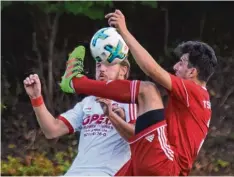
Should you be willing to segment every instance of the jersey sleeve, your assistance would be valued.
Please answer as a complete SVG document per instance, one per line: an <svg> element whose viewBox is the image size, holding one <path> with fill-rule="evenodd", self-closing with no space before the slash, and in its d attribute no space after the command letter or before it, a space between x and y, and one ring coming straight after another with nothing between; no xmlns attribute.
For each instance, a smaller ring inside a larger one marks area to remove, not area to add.
<svg viewBox="0 0 234 177"><path fill-rule="evenodd" d="M171 94L177 98L177 99L183 103L188 107L190 106L191 93L193 89L194 85L192 82L193 81L185 80L183 79L170 74L172 84L172 88L170 92L170 94Z"/></svg>
<svg viewBox="0 0 234 177"><path fill-rule="evenodd" d="M125 104L124 109L125 109L126 121L126 122L131 124L135 124L137 117L137 108L136 104Z"/></svg>
<svg viewBox="0 0 234 177"><path fill-rule="evenodd" d="M69 131L69 133L73 133L77 131L80 131L82 127L82 122L84 114L83 111L83 105L81 101L80 103L78 103L71 109L59 115L58 119L64 122L64 124L68 127Z"/></svg>

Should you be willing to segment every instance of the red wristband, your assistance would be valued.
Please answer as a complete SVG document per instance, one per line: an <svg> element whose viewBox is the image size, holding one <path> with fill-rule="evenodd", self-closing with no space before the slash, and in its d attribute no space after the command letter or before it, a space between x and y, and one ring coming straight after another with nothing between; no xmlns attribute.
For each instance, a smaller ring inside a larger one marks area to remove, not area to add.
<svg viewBox="0 0 234 177"><path fill-rule="evenodd" d="M43 98L44 97L40 96L39 97L32 99L31 98L31 103L33 107L38 107L42 105L44 103Z"/></svg>

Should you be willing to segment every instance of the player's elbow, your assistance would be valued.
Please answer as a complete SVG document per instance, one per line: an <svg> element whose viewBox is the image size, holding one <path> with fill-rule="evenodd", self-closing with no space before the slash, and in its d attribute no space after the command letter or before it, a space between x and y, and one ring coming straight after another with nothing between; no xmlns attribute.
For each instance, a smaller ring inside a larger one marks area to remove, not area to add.
<svg viewBox="0 0 234 177"><path fill-rule="evenodd" d="M122 138L126 141L128 142L134 135L134 133L128 133L122 136Z"/></svg>
<svg viewBox="0 0 234 177"><path fill-rule="evenodd" d="M50 133L44 133L44 134L47 140L48 139L54 139L58 137L59 136L54 135L56 134Z"/></svg>
<svg viewBox="0 0 234 177"><path fill-rule="evenodd" d="M56 137L56 136L49 134L45 134L46 139L55 139Z"/></svg>
<svg viewBox="0 0 234 177"><path fill-rule="evenodd" d="M132 138L134 136L134 132L130 132L126 137L127 140L128 138L128 140Z"/></svg>
<svg viewBox="0 0 234 177"><path fill-rule="evenodd" d="M44 134L47 140L48 139L54 139L59 137L59 135L57 129L53 129L48 132L44 132Z"/></svg>
<svg viewBox="0 0 234 177"><path fill-rule="evenodd" d="M54 139L54 137L50 135L46 135L48 134L45 135L46 139Z"/></svg>
<svg viewBox="0 0 234 177"><path fill-rule="evenodd" d="M135 126L132 125L130 129L129 127L129 130L125 132L124 139L127 140L127 141L135 135Z"/></svg>
<svg viewBox="0 0 234 177"><path fill-rule="evenodd" d="M53 139L57 138L61 136L69 133L69 130L67 126L61 121L57 119L56 118L54 124L51 124L51 126L46 128L49 128L47 129L44 131L43 131L46 138L49 139Z"/></svg>

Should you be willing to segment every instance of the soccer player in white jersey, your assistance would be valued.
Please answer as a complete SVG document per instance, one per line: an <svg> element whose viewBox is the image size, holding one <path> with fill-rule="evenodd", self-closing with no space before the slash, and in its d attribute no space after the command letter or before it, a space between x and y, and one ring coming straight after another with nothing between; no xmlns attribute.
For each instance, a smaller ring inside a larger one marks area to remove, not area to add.
<svg viewBox="0 0 234 177"><path fill-rule="evenodd" d="M129 104L123 104L108 100L92 96L88 96L74 106L75 107L60 115L58 119L55 119L47 109L43 101L41 94L41 84L38 75L32 74L24 80L25 89L31 100L31 102L40 126L46 137L50 139L54 138L77 131L80 131L80 137L78 150L78 154L70 168L65 175L68 176L112 176L130 159L130 151L129 146L126 140L130 138L134 133L135 129L136 109L135 105ZM126 79L128 76L130 65L127 60L118 65L109 66L99 63L96 64L96 80L105 80Z"/></svg>

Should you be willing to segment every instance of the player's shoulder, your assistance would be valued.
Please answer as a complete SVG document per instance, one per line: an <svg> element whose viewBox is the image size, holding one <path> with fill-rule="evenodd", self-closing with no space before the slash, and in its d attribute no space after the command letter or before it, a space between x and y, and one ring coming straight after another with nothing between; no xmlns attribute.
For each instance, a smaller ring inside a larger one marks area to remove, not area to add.
<svg viewBox="0 0 234 177"><path fill-rule="evenodd" d="M182 80L184 85L189 93L195 97L200 98L202 97L209 98L209 93L206 87L202 86L191 80L188 80L184 79Z"/></svg>
<svg viewBox="0 0 234 177"><path fill-rule="evenodd" d="M129 107L130 104L129 103L125 103L117 102L112 100L112 105L116 105L122 107L127 107L125 108Z"/></svg>
<svg viewBox="0 0 234 177"><path fill-rule="evenodd" d="M196 89L200 90L201 88L201 86L197 84L197 83L192 80L188 79L184 79L180 77L170 74L172 81L173 82L177 82L179 84L183 85L183 87L189 88L193 90L198 90Z"/></svg>
<svg viewBox="0 0 234 177"><path fill-rule="evenodd" d="M94 96L88 96L84 98L82 98L84 99L80 102L85 103L92 101L95 101L96 97Z"/></svg>
<svg viewBox="0 0 234 177"><path fill-rule="evenodd" d="M91 103L91 102L95 101L96 97L92 96L88 96L84 98L81 100L82 101L76 103L74 107L75 109L81 106L82 107L86 105Z"/></svg>
<svg viewBox="0 0 234 177"><path fill-rule="evenodd" d="M172 82L176 82L182 84L187 84L185 85L189 84L187 85L193 85L194 83L194 82L188 79L184 79L175 75L171 74L170 73L170 77L172 81Z"/></svg>
<svg viewBox="0 0 234 177"><path fill-rule="evenodd" d="M170 75L172 82L173 88L175 87L179 87L185 89L187 93L188 92L192 93L196 95L201 95L199 94L207 95L205 94L209 95L209 94L206 88L198 84L194 81L189 79L184 79L180 77L170 74Z"/></svg>

